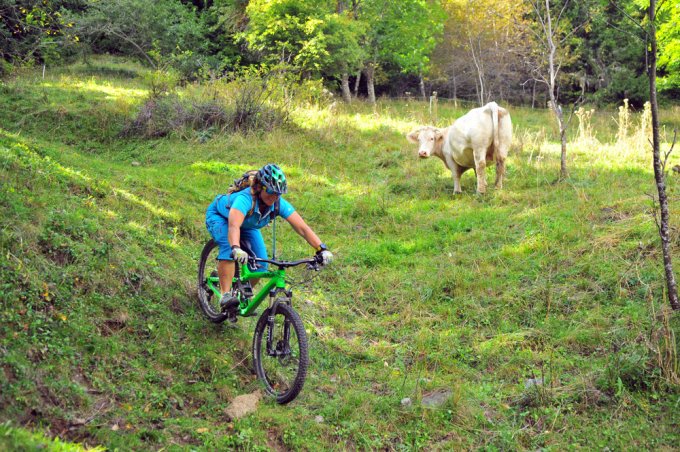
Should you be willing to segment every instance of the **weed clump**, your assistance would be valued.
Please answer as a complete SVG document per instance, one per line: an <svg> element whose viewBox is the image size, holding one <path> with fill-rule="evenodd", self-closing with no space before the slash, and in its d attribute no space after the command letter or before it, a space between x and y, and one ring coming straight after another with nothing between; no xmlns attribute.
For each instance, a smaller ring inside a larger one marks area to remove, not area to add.
<svg viewBox="0 0 680 452"><path fill-rule="evenodd" d="M595 111L593 108L589 110L582 107L580 107L575 113L578 119L579 123L579 136L578 140L585 144L592 143L594 139L592 131L592 117Z"/></svg>
<svg viewBox="0 0 680 452"><path fill-rule="evenodd" d="M629 134L629 130L631 126L631 112L628 99L624 99L624 105L619 107L619 111L617 125L618 123L617 140L618 144L624 143L627 139Z"/></svg>
<svg viewBox="0 0 680 452"><path fill-rule="evenodd" d="M214 133L253 132L270 131L289 123L292 99L290 84L283 78L276 78L275 74L245 73L211 82L206 90L194 89L189 91L187 97L179 97L175 92L175 85L172 80L158 76L152 79L149 98L144 102L135 118L123 128L122 136L137 136L147 138L163 137L175 133L185 138L190 130L196 133L202 141Z"/></svg>
<svg viewBox="0 0 680 452"><path fill-rule="evenodd" d="M137 136L147 138L157 138L167 136L174 132L182 134L186 129L199 131L206 130L214 126L220 127L227 124L229 116L224 106L214 101L202 101L184 102L175 94L153 96L144 103L136 117L125 125L121 133L124 137Z"/></svg>

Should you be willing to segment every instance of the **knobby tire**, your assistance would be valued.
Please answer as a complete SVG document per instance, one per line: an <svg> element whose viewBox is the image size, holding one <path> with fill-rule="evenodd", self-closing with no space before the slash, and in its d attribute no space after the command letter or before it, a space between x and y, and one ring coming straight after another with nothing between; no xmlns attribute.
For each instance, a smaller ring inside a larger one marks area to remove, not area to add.
<svg viewBox="0 0 680 452"><path fill-rule="evenodd" d="M290 322L290 337L294 333L297 338L297 349L291 351L297 355L298 362L296 374L290 386L282 391L277 390L268 376L263 364L263 358L271 362L277 359L267 355L267 334L269 329L268 318L271 308L266 309L260 317L256 326L253 342L253 360L258 377L264 385L267 394L274 397L279 404L286 404L295 399L302 389L305 381L309 361L308 354L308 343L302 320L294 309L288 305L282 303L277 306L276 313L276 319L282 318ZM275 347L277 339L283 335L282 326L277 324L275 330L276 335L273 342Z"/></svg>

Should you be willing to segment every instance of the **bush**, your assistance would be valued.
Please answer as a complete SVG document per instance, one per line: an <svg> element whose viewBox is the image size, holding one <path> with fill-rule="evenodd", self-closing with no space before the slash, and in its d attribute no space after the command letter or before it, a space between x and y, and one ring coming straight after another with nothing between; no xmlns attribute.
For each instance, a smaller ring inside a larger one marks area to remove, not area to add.
<svg viewBox="0 0 680 452"><path fill-rule="evenodd" d="M286 124L289 120L292 98L297 91L295 85L288 81L285 74L273 72L264 76L258 71L247 71L224 80L218 80L210 84L207 90L195 85L181 98L173 92L180 77L174 72L156 71L149 75L150 95L134 119L127 124L122 132L122 136L138 136L150 138L162 137L174 132L182 133L186 129L197 131L244 132L270 131ZM324 94L312 94L310 98L319 102ZM206 139L206 134L201 134L202 139Z"/></svg>
<svg viewBox="0 0 680 452"><path fill-rule="evenodd" d="M627 68L615 68L612 72L612 79L608 86L604 89L597 92L595 96L599 104L620 104L624 99L628 98L632 107L641 108L649 95L649 84L648 80L644 74L639 75Z"/></svg>
<svg viewBox="0 0 680 452"><path fill-rule="evenodd" d="M156 70L144 74L144 80L150 87L150 97L153 99L157 98L162 95L173 93L178 85L180 77L174 70Z"/></svg>
<svg viewBox="0 0 680 452"><path fill-rule="evenodd" d="M229 116L224 106L216 101L182 101L177 95L169 94L170 95L153 96L143 104L136 118L127 124L120 134L124 136L138 136L148 138L156 138L166 136L174 132L180 133L187 129L202 131L216 126L221 127L228 123Z"/></svg>
<svg viewBox="0 0 680 452"><path fill-rule="evenodd" d="M289 103L286 98L281 98L276 103L276 93L277 83L269 83L268 77L262 78L255 76L245 76L233 82L234 100L234 109L230 121L231 129L235 131L243 131L247 132L261 130L269 131L286 123L289 115Z"/></svg>
<svg viewBox="0 0 680 452"><path fill-rule="evenodd" d="M305 80L296 87L294 98L299 102L303 102L310 105L315 105L322 108L328 107L334 99L333 93L324 86L322 79L318 79L314 80Z"/></svg>

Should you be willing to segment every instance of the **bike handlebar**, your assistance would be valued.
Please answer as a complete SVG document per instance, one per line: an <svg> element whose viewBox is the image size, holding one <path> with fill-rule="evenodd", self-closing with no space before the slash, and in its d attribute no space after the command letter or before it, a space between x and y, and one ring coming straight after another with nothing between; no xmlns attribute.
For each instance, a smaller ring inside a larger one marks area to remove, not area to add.
<svg viewBox="0 0 680 452"><path fill-rule="evenodd" d="M264 262L272 264L277 266L280 268L285 268L292 267L304 264L318 265L323 263L321 256L317 255L316 257L310 258L294 261L280 261L268 259L257 258L249 257L249 261L258 262Z"/></svg>

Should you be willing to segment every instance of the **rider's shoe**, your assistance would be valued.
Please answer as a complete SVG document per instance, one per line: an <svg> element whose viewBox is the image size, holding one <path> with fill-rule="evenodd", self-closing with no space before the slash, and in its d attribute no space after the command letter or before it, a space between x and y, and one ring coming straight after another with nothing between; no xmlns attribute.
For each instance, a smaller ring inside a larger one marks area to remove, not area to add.
<svg viewBox="0 0 680 452"><path fill-rule="evenodd" d="M220 300L220 306L223 311L225 310L230 303L238 301L237 297L230 292L228 292L223 294Z"/></svg>
<svg viewBox="0 0 680 452"><path fill-rule="evenodd" d="M227 320L231 323L235 323L237 320L237 312L235 308L238 307L238 298L230 292L226 292L220 300L220 306L222 312L228 311Z"/></svg>

